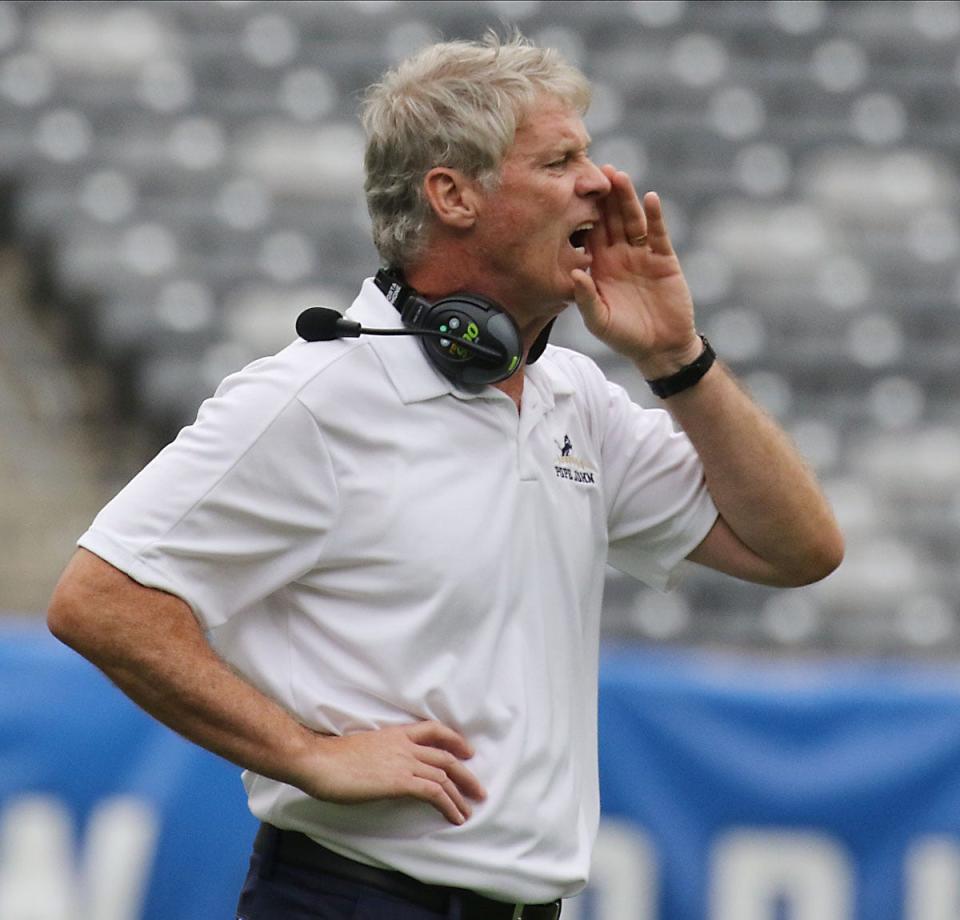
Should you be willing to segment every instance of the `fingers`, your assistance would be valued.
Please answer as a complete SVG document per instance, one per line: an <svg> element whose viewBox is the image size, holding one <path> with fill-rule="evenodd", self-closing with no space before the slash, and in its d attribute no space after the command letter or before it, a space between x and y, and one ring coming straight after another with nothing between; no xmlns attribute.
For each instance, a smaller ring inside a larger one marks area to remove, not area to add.
<svg viewBox="0 0 960 920"><path fill-rule="evenodd" d="M607 246L623 241L634 247L648 247L656 253L670 256L673 252L660 198L656 192L648 192L640 199L628 174L605 164L602 170L611 183L611 193L600 201Z"/></svg>
<svg viewBox="0 0 960 920"><path fill-rule="evenodd" d="M441 783L428 779L413 776L406 793L411 797L425 802L431 805L450 823L459 826L465 822L470 814L469 810L462 810L446 787Z"/></svg>
<svg viewBox="0 0 960 920"><path fill-rule="evenodd" d="M623 239L624 230L620 204L621 184L618 171L609 165L604 165L601 170L611 183L611 192L599 201L601 216L602 242L605 246L609 246Z"/></svg>
<svg viewBox="0 0 960 920"><path fill-rule="evenodd" d="M415 744L414 753L417 763L414 768L410 794L431 804L451 823L460 825L473 813L467 799L482 801L487 793L476 777L461 761L473 756L473 749L463 736L439 722L429 721L407 726L407 735Z"/></svg>
<svg viewBox="0 0 960 920"><path fill-rule="evenodd" d="M673 255L673 250L663 213L662 204L658 194L652 191L645 194L643 200L643 207L645 215L648 239L647 244L654 252L664 255Z"/></svg>
<svg viewBox="0 0 960 920"><path fill-rule="evenodd" d="M460 825L472 814L469 800L480 801L487 797L484 788L463 762L473 756L473 748L461 734L435 720L405 725L397 725L341 736L316 735L318 756L310 761L311 774L296 784L318 799L348 804L395 798L411 797L431 804L451 823Z"/></svg>
<svg viewBox="0 0 960 920"><path fill-rule="evenodd" d="M625 242L637 245L633 242L647 233L647 216L630 178L627 173L615 169L608 164L601 168L611 184L611 193L601 200L601 207L608 245Z"/></svg>
<svg viewBox="0 0 960 920"><path fill-rule="evenodd" d="M436 769L442 770L462 793L475 800L483 800L486 796L485 790L472 772L458 759L448 752L424 747L419 753L422 761Z"/></svg>
<svg viewBox="0 0 960 920"><path fill-rule="evenodd" d="M413 779L412 789L414 797L422 798L439 810L448 821L457 825L464 823L473 813L464 790L454 778L455 770L448 766L447 768L432 766L426 762L421 762L417 767ZM472 775L466 783L461 775L460 782L475 789L480 785Z"/></svg>
<svg viewBox="0 0 960 920"><path fill-rule="evenodd" d="M474 752L470 744L462 735L443 723L431 720L411 724L406 727L406 734L415 742L443 749L463 759L472 757Z"/></svg>

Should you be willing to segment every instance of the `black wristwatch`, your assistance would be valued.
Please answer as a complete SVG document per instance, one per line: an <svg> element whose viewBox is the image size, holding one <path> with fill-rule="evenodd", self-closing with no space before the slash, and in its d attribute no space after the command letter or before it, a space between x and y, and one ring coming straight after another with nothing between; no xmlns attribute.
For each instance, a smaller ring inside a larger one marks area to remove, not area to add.
<svg viewBox="0 0 960 920"><path fill-rule="evenodd" d="M664 399L677 394L695 385L707 372L716 360L716 354L705 336L699 335L703 345L703 349L699 357L676 372L670 375L652 380L647 380L648 385L657 397Z"/></svg>

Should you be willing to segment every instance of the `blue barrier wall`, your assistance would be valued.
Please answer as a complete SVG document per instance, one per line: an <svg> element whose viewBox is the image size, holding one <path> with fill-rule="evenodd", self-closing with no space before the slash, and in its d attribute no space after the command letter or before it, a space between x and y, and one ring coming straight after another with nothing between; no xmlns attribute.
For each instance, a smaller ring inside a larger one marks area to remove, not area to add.
<svg viewBox="0 0 960 920"><path fill-rule="evenodd" d="M942 666L843 662L787 664L742 656L607 648L603 661L600 711L603 820L591 889L564 909L570 920L956 920L960 906L960 670ZM91 666L52 639L37 621L5 621L0 627L0 916L5 920L206 920L231 916L256 825L246 810L238 770L172 734L144 715Z"/></svg>
<svg viewBox="0 0 960 920"><path fill-rule="evenodd" d="M38 833L57 840L57 814L68 815L73 831L72 847L77 876L64 882L62 865L47 871L34 866L14 872L0 868L0 918L22 920L2 910L6 888L21 886L16 902L43 898L49 886L70 888L71 917L95 920L84 876L99 871L109 875L131 837L137 839L137 828L119 828L117 844L101 848L103 869L89 867L90 823L98 808L115 802L137 802L144 835L155 831L155 839L145 841L143 891L130 893L129 901L143 903L135 912L112 907L119 920L197 920L230 917L243 877L256 824L247 810L238 769L175 735L145 715L91 665L56 641L36 622L3 625L0 637L0 859L14 861L21 839ZM46 908L53 920L58 906ZM100 900L111 900L109 891Z"/></svg>
<svg viewBox="0 0 960 920"><path fill-rule="evenodd" d="M887 662L776 663L746 656L610 651L604 661L600 710L602 798L606 818L619 817L642 829L658 858L660 894L656 920L955 920L960 916L960 857L960 669Z"/></svg>

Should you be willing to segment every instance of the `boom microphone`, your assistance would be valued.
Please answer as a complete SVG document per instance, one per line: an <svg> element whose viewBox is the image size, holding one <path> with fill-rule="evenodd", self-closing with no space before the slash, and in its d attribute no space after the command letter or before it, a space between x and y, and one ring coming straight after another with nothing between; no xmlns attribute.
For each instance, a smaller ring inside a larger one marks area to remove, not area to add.
<svg viewBox="0 0 960 920"><path fill-rule="evenodd" d="M358 337L362 335L413 335L439 338L444 348L453 343L473 353L499 362L505 357L503 352L478 344L468 339L445 332L425 329L398 328L384 329L362 327L360 323L349 320L333 309L321 307L309 307L300 314L296 322L296 333L306 341L327 341L340 338Z"/></svg>

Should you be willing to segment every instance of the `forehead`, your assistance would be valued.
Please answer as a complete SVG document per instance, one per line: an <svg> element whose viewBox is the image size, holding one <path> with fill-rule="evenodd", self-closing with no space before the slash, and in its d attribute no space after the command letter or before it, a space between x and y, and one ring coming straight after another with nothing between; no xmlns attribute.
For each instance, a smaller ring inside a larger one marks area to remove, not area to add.
<svg viewBox="0 0 960 920"><path fill-rule="evenodd" d="M589 146L590 140L580 113L575 109L555 99L541 99L534 103L518 123L514 142L507 154L507 158L535 156L542 152L556 148L580 149Z"/></svg>

